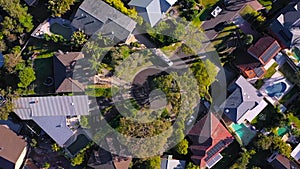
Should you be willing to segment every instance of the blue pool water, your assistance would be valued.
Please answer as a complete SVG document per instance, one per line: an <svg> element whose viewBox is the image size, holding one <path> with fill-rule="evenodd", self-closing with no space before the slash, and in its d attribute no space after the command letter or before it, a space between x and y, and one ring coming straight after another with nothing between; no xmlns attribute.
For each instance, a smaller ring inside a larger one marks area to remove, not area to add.
<svg viewBox="0 0 300 169"><path fill-rule="evenodd" d="M272 97L277 96L275 97L280 97L286 89L287 87L286 83L282 82L274 84L271 86L266 87L266 89L265 90L268 95L268 96Z"/></svg>

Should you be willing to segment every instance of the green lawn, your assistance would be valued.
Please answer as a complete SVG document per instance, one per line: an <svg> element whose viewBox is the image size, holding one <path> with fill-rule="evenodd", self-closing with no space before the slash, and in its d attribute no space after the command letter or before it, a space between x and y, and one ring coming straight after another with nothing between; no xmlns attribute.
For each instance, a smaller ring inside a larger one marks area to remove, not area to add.
<svg viewBox="0 0 300 169"><path fill-rule="evenodd" d="M248 15L254 13L252 12L256 12L250 5L246 5L240 12L239 14L244 18L248 17L246 16Z"/></svg>
<svg viewBox="0 0 300 169"><path fill-rule="evenodd" d="M255 82L254 86L256 89L260 89L264 84L264 83L263 79L259 79Z"/></svg>
<svg viewBox="0 0 300 169"><path fill-rule="evenodd" d="M202 5L206 8L214 5L220 0L201 0L201 5Z"/></svg>
<svg viewBox="0 0 300 169"><path fill-rule="evenodd" d="M272 66L269 68L264 76L264 78L271 78L272 76L276 71L276 69L275 69L278 65L275 61Z"/></svg>
<svg viewBox="0 0 300 169"><path fill-rule="evenodd" d="M46 94L53 93L54 91L54 85L49 87L43 84L47 78L48 76L53 77L53 58L51 57L47 58L39 58L34 60L34 68L36 75L36 79L34 83L35 87L35 93L40 94Z"/></svg>
<svg viewBox="0 0 300 169"><path fill-rule="evenodd" d="M272 8L272 0L258 0L260 4L261 3L267 10L271 10Z"/></svg>
<svg viewBox="0 0 300 169"><path fill-rule="evenodd" d="M299 77L300 79L299 74L297 77L297 74L290 66L287 62L283 64L279 69L279 71L283 73L286 78L291 82L295 84L299 84L300 80Z"/></svg>
<svg viewBox="0 0 300 169"><path fill-rule="evenodd" d="M288 113L288 118L290 123L294 123L297 128L300 128L300 122L299 118L295 116L291 113L289 115Z"/></svg>
<svg viewBox="0 0 300 169"><path fill-rule="evenodd" d="M291 98L298 92L300 91L299 87L298 86L294 86L288 93L284 95L282 99L280 101L281 105L282 104L286 102Z"/></svg>

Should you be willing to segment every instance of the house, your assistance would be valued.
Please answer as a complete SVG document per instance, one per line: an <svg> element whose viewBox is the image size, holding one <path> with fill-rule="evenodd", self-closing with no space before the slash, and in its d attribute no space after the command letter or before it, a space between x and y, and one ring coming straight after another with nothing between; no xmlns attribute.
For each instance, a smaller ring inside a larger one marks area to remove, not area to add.
<svg viewBox="0 0 300 169"><path fill-rule="evenodd" d="M13 111L23 120L32 120L46 132L59 146L64 147L66 142L76 133L80 115L89 115L89 107L88 96L84 95L79 95L77 96L57 96L35 97L23 97L12 100L15 106Z"/></svg>
<svg viewBox="0 0 300 169"><path fill-rule="evenodd" d="M186 161L182 160L170 159L161 159L161 165L160 169L185 169Z"/></svg>
<svg viewBox="0 0 300 169"><path fill-rule="evenodd" d="M107 4L101 0L84 0L80 6L72 20L72 26L79 30L83 30L89 37L95 33L98 32L105 36L109 35L112 36L115 41L120 42L120 41L125 42L130 36L136 25L136 22L116 9Z"/></svg>
<svg viewBox="0 0 300 169"><path fill-rule="evenodd" d="M164 14L171 6L175 4L177 0L142 0L144 1L138 0L131 0L128 5L135 8L136 10L143 19L151 25L151 27L155 26L161 19L162 18Z"/></svg>
<svg viewBox="0 0 300 169"><path fill-rule="evenodd" d="M16 135L13 131L8 128L4 126L0 125L0 168L7 169L20 169L25 158L28 149L26 141L20 136Z"/></svg>
<svg viewBox="0 0 300 169"><path fill-rule="evenodd" d="M24 0L27 5L30 6L35 6L38 2L38 0Z"/></svg>
<svg viewBox="0 0 300 169"><path fill-rule="evenodd" d="M276 152L272 154L267 160L274 169L299 169L299 166L294 162L282 155Z"/></svg>
<svg viewBox="0 0 300 169"><path fill-rule="evenodd" d="M280 45L285 49L289 49L293 47L294 46L298 46L296 47L300 48L299 37L300 39L300 19L299 21L300 15L300 4L299 0L295 5L294 1L287 5L287 6L279 16L270 24L268 28L268 32L275 38L279 41Z"/></svg>
<svg viewBox="0 0 300 169"><path fill-rule="evenodd" d="M83 85L76 80L73 79L73 72L77 61L80 59L84 58L84 57L83 53L79 52L71 52L67 53L56 53L53 58L54 72L54 81L55 91L56 93L71 92L83 92L85 89Z"/></svg>
<svg viewBox="0 0 300 169"><path fill-rule="evenodd" d="M130 165L132 159L127 157L122 157L115 155L113 155L109 152L101 148L97 149L99 150L93 150L93 151L88 161L88 166L94 169L128 169Z"/></svg>
<svg viewBox="0 0 300 169"><path fill-rule="evenodd" d="M269 36L265 36L261 38L257 41L257 42L248 48L247 53L250 55L244 54L246 55L242 58L238 58L236 62L237 67L239 68L244 76L248 78L261 78L265 75L266 71L267 70L263 67L266 65L270 62L271 58L272 59L280 52L281 48L278 42L273 38Z"/></svg>
<svg viewBox="0 0 300 169"><path fill-rule="evenodd" d="M192 153L191 159L193 163L200 166L200 168L206 168L204 167L212 168L218 161L222 159L222 155L220 153L223 149L227 147L229 144L233 142L234 138L227 130L222 124L214 113L209 113L202 118L199 122L197 122L189 132L188 137L193 144L189 147Z"/></svg>
<svg viewBox="0 0 300 169"><path fill-rule="evenodd" d="M299 163L300 163L300 142L291 153L291 155L295 160L296 161Z"/></svg>
<svg viewBox="0 0 300 169"><path fill-rule="evenodd" d="M263 96L242 76L241 76L228 88L232 91L229 96L221 106L221 107L224 112L224 113L232 122L240 124L246 121L250 122L267 106L267 102L265 101Z"/></svg>

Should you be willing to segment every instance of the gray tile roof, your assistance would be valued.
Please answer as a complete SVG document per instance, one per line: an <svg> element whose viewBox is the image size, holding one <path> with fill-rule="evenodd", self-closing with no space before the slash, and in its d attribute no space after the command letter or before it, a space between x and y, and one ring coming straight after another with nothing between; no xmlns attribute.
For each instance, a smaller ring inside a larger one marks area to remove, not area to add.
<svg viewBox="0 0 300 169"><path fill-rule="evenodd" d="M244 77L240 76L236 81L235 84L237 87L233 92L226 100L221 107L224 108L224 114L234 122L236 122L244 116L245 116L248 111L256 107L263 99L263 98L259 93Z"/></svg>
<svg viewBox="0 0 300 169"><path fill-rule="evenodd" d="M64 143L73 135L73 131L67 126L66 121L66 116L84 115L88 115L89 111L88 96L84 95L80 95L78 96L59 96L37 97L23 97L13 100L14 104L15 104L14 111L22 120L32 120L38 124L54 141L61 146L64 146Z"/></svg>
<svg viewBox="0 0 300 169"><path fill-rule="evenodd" d="M135 29L136 23L136 22L116 9L107 4L101 0L84 0L77 11L74 18L73 19L72 24L75 28L79 29L84 30L86 34L91 35L95 33L96 31L101 29L103 25L105 25L109 19L117 24L122 28L123 28L117 35L116 33L116 38L121 39L119 40L125 41L131 32ZM122 36L118 37L119 34L122 34ZM125 39L123 38L126 37Z"/></svg>
<svg viewBox="0 0 300 169"><path fill-rule="evenodd" d="M131 6L135 7L140 16L144 17L143 18L146 22L150 23L151 26L155 26L160 20L162 18L162 14L160 0L131 0L128 5Z"/></svg>

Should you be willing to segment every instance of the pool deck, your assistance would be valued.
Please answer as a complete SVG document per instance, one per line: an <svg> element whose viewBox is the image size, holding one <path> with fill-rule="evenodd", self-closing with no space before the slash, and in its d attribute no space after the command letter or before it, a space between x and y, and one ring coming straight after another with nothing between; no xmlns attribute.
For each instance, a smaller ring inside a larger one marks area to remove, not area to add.
<svg viewBox="0 0 300 169"><path fill-rule="evenodd" d="M262 95L274 106L275 106L279 104L279 100L281 100L283 96L291 90L294 85L287 80L278 70L270 79L267 79L264 81L265 83L259 90ZM285 91L283 93L279 98L275 96L274 97L270 97L265 91L267 87L274 85L272 84L281 83L279 82L284 82L287 86Z"/></svg>

